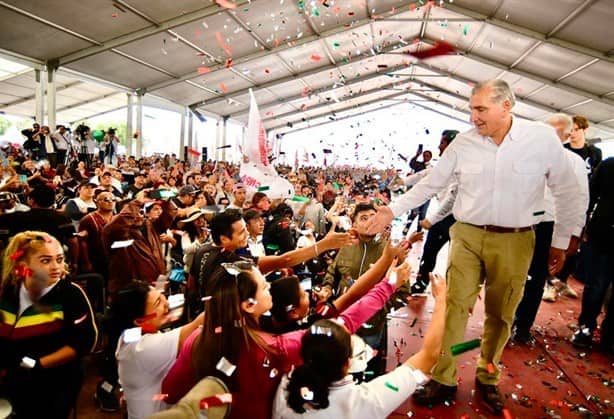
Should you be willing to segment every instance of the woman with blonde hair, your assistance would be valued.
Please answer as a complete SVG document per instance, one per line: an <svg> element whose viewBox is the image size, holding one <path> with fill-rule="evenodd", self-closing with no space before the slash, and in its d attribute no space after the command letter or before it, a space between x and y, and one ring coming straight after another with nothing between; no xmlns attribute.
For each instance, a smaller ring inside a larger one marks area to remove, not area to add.
<svg viewBox="0 0 614 419"><path fill-rule="evenodd" d="M16 234L10 241L3 255L2 275L0 283L0 372L0 395L9 399L18 417L31 418L67 418L77 399L83 380L81 358L93 349L97 338L97 331L89 301L81 288L66 279L67 269L63 248L57 239L47 233L36 231L27 231Z"/></svg>

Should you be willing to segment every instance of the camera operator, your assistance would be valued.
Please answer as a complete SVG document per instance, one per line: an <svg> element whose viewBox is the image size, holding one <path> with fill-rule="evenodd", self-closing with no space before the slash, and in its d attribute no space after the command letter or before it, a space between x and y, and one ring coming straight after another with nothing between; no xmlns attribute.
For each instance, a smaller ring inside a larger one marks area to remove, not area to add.
<svg viewBox="0 0 614 419"><path fill-rule="evenodd" d="M113 128L109 128L104 138L104 142L101 148L104 147L104 159L100 160L116 167L117 163L117 150L120 143L120 139L116 135L116 130Z"/></svg>
<svg viewBox="0 0 614 419"><path fill-rule="evenodd" d="M40 132L40 124L35 122L31 129L25 129L21 131L22 135L23 135L27 138L23 145L24 150L28 151L29 155L32 159L38 160L41 149L41 143L34 138L35 134L37 137Z"/></svg>
<svg viewBox="0 0 614 419"><path fill-rule="evenodd" d="M80 161L84 161L88 169L92 167L94 153L96 146L96 142L92 136L90 127L82 124L76 128L75 133L76 134L75 138L79 144L78 157Z"/></svg>

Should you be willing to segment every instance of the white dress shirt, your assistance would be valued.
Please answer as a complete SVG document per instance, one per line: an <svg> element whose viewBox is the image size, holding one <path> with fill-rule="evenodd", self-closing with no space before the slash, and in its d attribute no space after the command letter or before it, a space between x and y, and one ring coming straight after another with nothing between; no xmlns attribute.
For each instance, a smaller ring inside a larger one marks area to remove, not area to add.
<svg viewBox="0 0 614 419"><path fill-rule="evenodd" d="M586 214L589 203L589 195L588 174L585 163L580 156L566 148L566 154L569 160L579 185L579 194L577 198L580 202ZM550 190L546 186L543 203L535 209L536 215L543 214L540 222L549 222L555 220L555 208L554 199ZM574 229L572 234L577 237L581 236L586 219L583 216L578 222Z"/></svg>
<svg viewBox="0 0 614 419"><path fill-rule="evenodd" d="M302 418L317 419L384 419L394 412L416 389L417 383L412 369L406 365L401 365L392 371L369 382L365 382L359 385L354 384L352 376L348 376L341 380L332 383L329 388L329 406L325 409L312 409L303 414L296 413L288 405L287 400L288 394L286 390L289 381L287 375L283 376L275 397L273 405L273 419L298 419Z"/></svg>
<svg viewBox="0 0 614 419"><path fill-rule="evenodd" d="M579 198L579 186L563 147L553 128L540 122L528 121L513 117L512 126L500 145L496 145L491 138L480 135L475 128L457 136L428 176L421 181L389 207L396 217L411 209L417 207L456 180L458 184L458 194L452 211L457 221L481 226L488 225L516 228L531 226L538 221L533 211L542 199L546 182L554 196L557 216L553 237L552 247L565 249L579 218L584 216Z"/></svg>

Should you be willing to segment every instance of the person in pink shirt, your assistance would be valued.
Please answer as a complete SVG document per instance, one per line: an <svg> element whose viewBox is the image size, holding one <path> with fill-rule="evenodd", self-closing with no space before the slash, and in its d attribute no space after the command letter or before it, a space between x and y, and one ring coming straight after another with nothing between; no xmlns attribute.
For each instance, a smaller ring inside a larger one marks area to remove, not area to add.
<svg viewBox="0 0 614 419"><path fill-rule="evenodd" d="M300 353L301 342L305 329L278 335L267 334L259 328L259 318L272 308L272 299L269 290L269 285L261 273L251 262L243 261L223 265L215 271L211 279L212 291L205 304L206 315L203 328L193 332L184 344L177 360L164 380L161 393L168 394L167 403L176 403L201 377L215 376L223 380L229 388L233 397L229 418L270 418L272 413L272 403L282 375L290 371L293 365L300 365L302 361ZM406 262L397 267L395 262L388 270L388 277L396 276L396 281L382 280L365 295L341 314L337 320L352 334L376 312L381 308L398 287L409 279L410 268ZM382 269L379 261L371 269Z"/></svg>

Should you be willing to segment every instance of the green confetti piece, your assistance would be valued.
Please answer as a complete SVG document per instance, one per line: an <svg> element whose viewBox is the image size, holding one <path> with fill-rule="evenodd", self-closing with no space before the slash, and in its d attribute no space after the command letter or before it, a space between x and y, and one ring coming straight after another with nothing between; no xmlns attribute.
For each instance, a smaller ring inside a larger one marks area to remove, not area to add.
<svg viewBox="0 0 614 419"><path fill-rule="evenodd" d="M342 60L343 63L347 63L350 61L345 57L343 57Z"/></svg>
<svg viewBox="0 0 614 419"><path fill-rule="evenodd" d="M280 249L279 245L275 244L267 244L266 247L266 249L273 250L278 250Z"/></svg>
<svg viewBox="0 0 614 419"><path fill-rule="evenodd" d="M340 45L340 43L338 42L333 42L332 45L334 47L339 47Z"/></svg>
<svg viewBox="0 0 614 419"><path fill-rule="evenodd" d="M305 203L310 202L310 198L298 196L293 196L292 199L292 201L297 202L301 202Z"/></svg>
<svg viewBox="0 0 614 419"><path fill-rule="evenodd" d="M257 191L260 192L266 191L270 190L270 187L268 186L262 186L258 188Z"/></svg>
<svg viewBox="0 0 614 419"><path fill-rule="evenodd" d="M312 11L312 15L317 17L320 16L320 13L318 9L317 8L313 8Z"/></svg>
<svg viewBox="0 0 614 419"><path fill-rule="evenodd" d="M299 0L298 4L299 10L303 10L304 8L304 2L303 0Z"/></svg>
<svg viewBox="0 0 614 419"><path fill-rule="evenodd" d="M468 25L464 25L463 30L463 35L465 35L465 37L468 33Z"/></svg>
<svg viewBox="0 0 614 419"><path fill-rule="evenodd" d="M372 371L364 371L364 375L373 375L376 374Z"/></svg>
<svg viewBox="0 0 614 419"><path fill-rule="evenodd" d="M481 342L481 339L474 339L468 341L459 343L451 346L451 351L452 355L458 355L468 351L476 348L480 346Z"/></svg>
<svg viewBox="0 0 614 419"><path fill-rule="evenodd" d="M334 188L339 189L343 187L344 186L336 182L334 182L333 185Z"/></svg>
<svg viewBox="0 0 614 419"><path fill-rule="evenodd" d="M396 392L400 391L399 390L399 388L388 382L385 382L385 386L390 389Z"/></svg>

